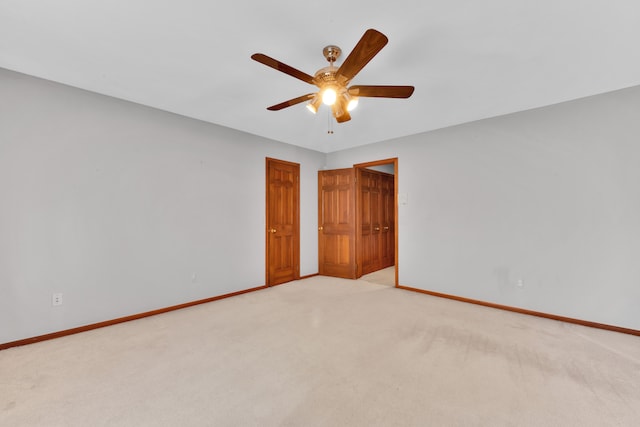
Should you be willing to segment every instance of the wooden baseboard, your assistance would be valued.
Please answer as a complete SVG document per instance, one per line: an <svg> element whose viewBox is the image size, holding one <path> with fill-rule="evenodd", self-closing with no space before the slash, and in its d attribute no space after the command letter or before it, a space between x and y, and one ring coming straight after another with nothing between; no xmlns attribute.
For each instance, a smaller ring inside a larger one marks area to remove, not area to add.
<svg viewBox="0 0 640 427"><path fill-rule="evenodd" d="M303 276L300 277L299 280L307 279L313 277L320 275L318 274L320 273L316 273L312 274Z"/></svg>
<svg viewBox="0 0 640 427"><path fill-rule="evenodd" d="M451 295L415 288L404 286L397 286L397 288L405 290L458 301L468 303L524 314L560 321L595 328L633 335L640 336L640 330L631 329L572 318L545 313L531 310L508 306L472 299Z"/></svg>
<svg viewBox="0 0 640 427"><path fill-rule="evenodd" d="M186 303L124 317L65 330L29 338L0 344L0 351L10 348L39 342L62 337L147 317L219 300L235 296L268 288L266 285ZM561 316L508 306L477 300L399 285L395 287L400 289L458 301L524 314L596 328L633 335L640 336L640 330L631 329ZM304 279L320 275L316 273L299 278Z"/></svg>
<svg viewBox="0 0 640 427"><path fill-rule="evenodd" d="M257 287L199 300L168 307L142 313L123 317L115 319L78 327L61 331L6 343L0 344L0 351L10 348L39 342L62 337L113 325L143 318L173 311L219 300L243 294L268 288L266 285Z"/></svg>

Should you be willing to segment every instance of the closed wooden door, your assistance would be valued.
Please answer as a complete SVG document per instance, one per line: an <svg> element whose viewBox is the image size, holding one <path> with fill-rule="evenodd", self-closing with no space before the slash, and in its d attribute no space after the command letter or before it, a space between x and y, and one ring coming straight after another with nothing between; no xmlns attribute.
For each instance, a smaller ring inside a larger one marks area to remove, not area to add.
<svg viewBox="0 0 640 427"><path fill-rule="evenodd" d="M267 227L266 234L266 285L271 286L294 280L299 278L299 182L300 168L299 164L267 158L266 223Z"/></svg>
<svg viewBox="0 0 640 427"><path fill-rule="evenodd" d="M355 194L355 172L353 168L345 169L318 171L318 210L319 274L352 279L356 279L355 221L356 217Z"/></svg>

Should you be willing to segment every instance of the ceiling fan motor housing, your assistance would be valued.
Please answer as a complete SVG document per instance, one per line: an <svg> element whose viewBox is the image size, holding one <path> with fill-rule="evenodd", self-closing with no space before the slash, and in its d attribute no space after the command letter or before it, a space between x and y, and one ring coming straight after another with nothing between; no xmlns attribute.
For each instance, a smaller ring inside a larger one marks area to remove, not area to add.
<svg viewBox="0 0 640 427"><path fill-rule="evenodd" d="M335 84L337 79L335 77L338 69L334 66L329 66L321 69L316 72L314 77L314 81L318 87L322 87L326 85Z"/></svg>

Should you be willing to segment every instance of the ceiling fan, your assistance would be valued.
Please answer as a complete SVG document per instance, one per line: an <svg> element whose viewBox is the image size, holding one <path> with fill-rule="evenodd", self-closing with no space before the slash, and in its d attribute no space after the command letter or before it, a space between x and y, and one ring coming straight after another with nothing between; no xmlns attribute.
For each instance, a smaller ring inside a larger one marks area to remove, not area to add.
<svg viewBox="0 0 640 427"><path fill-rule="evenodd" d="M310 100L306 107L315 114L321 103L331 106L333 115L338 123L346 122L351 119L350 112L357 104L359 97L406 98L410 97L414 91L414 86L382 86L360 85L348 86L350 82L379 51L387 44L388 39L385 35L374 29L368 29L338 69L334 64L341 53L341 49L335 45L326 46L323 50L323 54L330 65L319 70L312 76L261 53L252 54L251 58L261 63L319 88L319 92L306 94L266 108L274 112Z"/></svg>

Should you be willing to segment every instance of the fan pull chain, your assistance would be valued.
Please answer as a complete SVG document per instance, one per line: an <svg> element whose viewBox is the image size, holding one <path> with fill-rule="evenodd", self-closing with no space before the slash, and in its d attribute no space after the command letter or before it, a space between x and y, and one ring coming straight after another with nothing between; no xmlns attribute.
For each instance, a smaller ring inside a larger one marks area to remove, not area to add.
<svg viewBox="0 0 640 427"><path fill-rule="evenodd" d="M327 133L331 135L335 134L334 133L333 128L333 124L332 117L330 109L329 109L327 114L328 120L328 129Z"/></svg>

